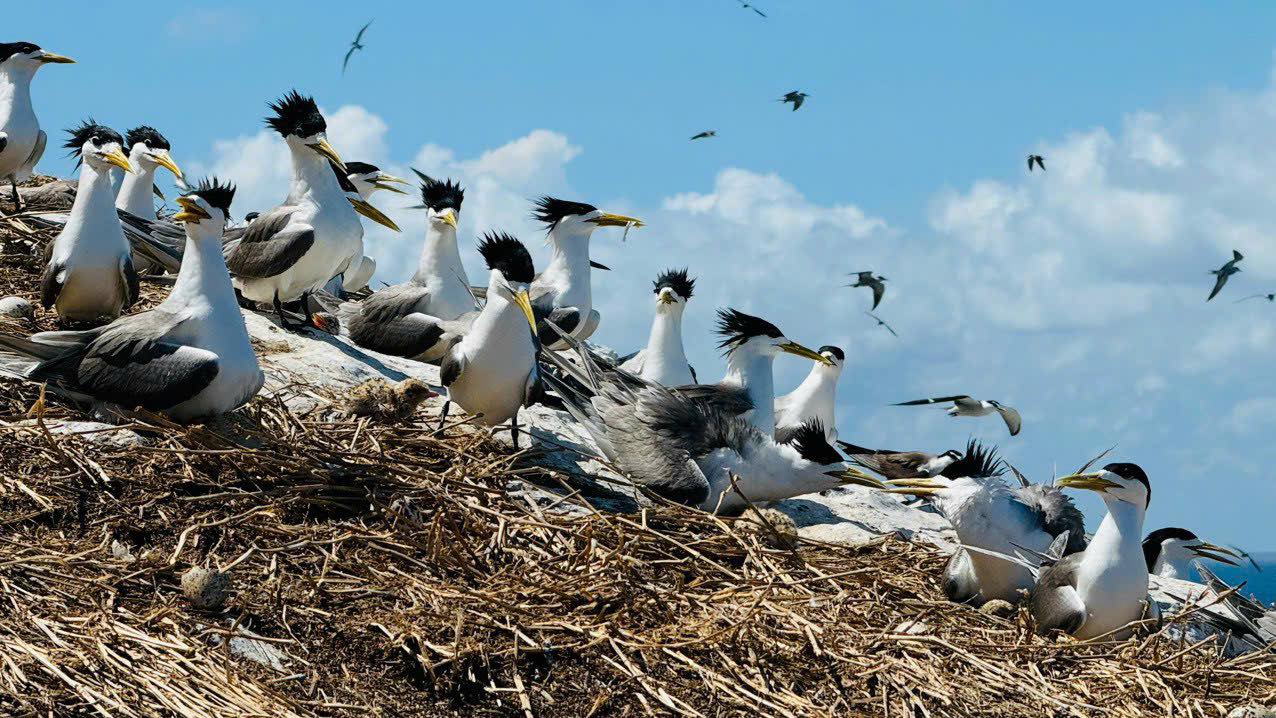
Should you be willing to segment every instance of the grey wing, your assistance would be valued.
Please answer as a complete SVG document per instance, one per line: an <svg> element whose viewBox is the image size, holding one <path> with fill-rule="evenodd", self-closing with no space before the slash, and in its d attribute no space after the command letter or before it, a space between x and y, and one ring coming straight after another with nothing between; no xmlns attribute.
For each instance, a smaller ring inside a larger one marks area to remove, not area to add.
<svg viewBox="0 0 1276 718"><path fill-rule="evenodd" d="M440 383L445 387L449 387L461 377L467 366L467 361L455 345L445 354L440 365Z"/></svg>
<svg viewBox="0 0 1276 718"><path fill-rule="evenodd" d="M946 596L950 601L957 603L975 603L980 595L980 587L970 559L969 553L959 546L947 562L943 575L943 589Z"/></svg>
<svg viewBox="0 0 1276 718"><path fill-rule="evenodd" d="M226 246L225 253L228 268L232 273L243 277L262 278L278 275L290 268L314 245L315 233L312 227L303 224L289 225L294 209L290 207L280 207L259 217L245 228L239 240Z"/></svg>
<svg viewBox="0 0 1276 718"><path fill-rule="evenodd" d="M427 288L414 284L400 284L387 287L374 293L360 303L360 312L368 321L380 323L403 317L417 311L417 307L429 300L430 295Z"/></svg>
<svg viewBox="0 0 1276 718"><path fill-rule="evenodd" d="M907 401L895 404L898 406L906 406L923 405L936 403L959 402L970 399L969 395L955 395L953 396L947 396Z"/></svg>
<svg viewBox="0 0 1276 718"><path fill-rule="evenodd" d="M617 365L621 368L635 375L640 375L643 369L645 354L645 349L642 349L620 358L617 361Z"/></svg>
<svg viewBox="0 0 1276 718"><path fill-rule="evenodd" d="M693 380L694 381L698 382L698 376L693 366L689 364L688 366L689 372Z"/></svg>
<svg viewBox="0 0 1276 718"><path fill-rule="evenodd" d="M1022 423L1020 414L1014 408L1006 406L998 406L997 410L1003 419L1012 437L1020 433Z"/></svg>
<svg viewBox="0 0 1276 718"><path fill-rule="evenodd" d="M45 151L47 144L47 135L42 129L38 133L36 142L30 155L20 168L17 174L24 175L23 179L27 178L34 170Z"/></svg>
<svg viewBox="0 0 1276 718"><path fill-rule="evenodd" d="M556 325L562 332L570 335L574 333L585 317L580 310L574 307L564 307L556 308L546 312L534 307L537 324L537 332L540 342L546 346L553 346L561 341L557 332L547 325L546 320Z"/></svg>
<svg viewBox="0 0 1276 718"><path fill-rule="evenodd" d="M124 210L118 210L121 226L132 247L134 254L164 268L168 273L176 273L180 268L186 240L184 229L174 223L164 220L149 220L132 214Z"/></svg>
<svg viewBox="0 0 1276 718"><path fill-rule="evenodd" d="M131 254L127 254L122 261L120 269L122 281L127 293L124 307L130 307L136 303L140 295L140 280L138 272L135 270Z"/></svg>
<svg viewBox="0 0 1276 718"><path fill-rule="evenodd" d="M1073 635L1085 622L1087 613L1085 606L1079 597L1075 588L1076 573L1084 552L1070 555L1054 565L1043 569L1029 599L1029 610L1035 621L1037 633L1042 634L1057 630Z"/></svg>
<svg viewBox="0 0 1276 718"><path fill-rule="evenodd" d="M674 390L678 395L696 402L702 407L708 410L722 411L730 415L739 415L752 410L754 406L746 391L738 387L715 384L696 384L676 387Z"/></svg>
<svg viewBox="0 0 1276 718"><path fill-rule="evenodd" d="M47 310L53 306L62 288L62 280L60 276L64 269L64 265L53 262L51 258L47 262L40 278L41 296L41 306Z"/></svg>
<svg viewBox="0 0 1276 718"><path fill-rule="evenodd" d="M1226 283L1228 281L1229 275L1223 272L1219 272L1216 281L1216 283L1207 299L1207 302L1211 300L1219 293L1221 289Z"/></svg>
<svg viewBox="0 0 1276 718"><path fill-rule="evenodd" d="M871 285L874 299L873 304L873 309L876 309L880 302L884 294L885 284L879 281L873 281Z"/></svg>
<svg viewBox="0 0 1276 718"><path fill-rule="evenodd" d="M381 323L373 323L361 314L342 317L342 323L354 343L359 346L386 354L405 357L416 357L434 350L444 338L445 333L440 321L428 315L416 313Z"/></svg>
<svg viewBox="0 0 1276 718"><path fill-rule="evenodd" d="M1086 544L1084 518L1071 499L1061 489L1051 486L1032 484L1012 490L1018 502L1035 513L1042 529L1052 537L1058 537L1066 531L1068 535L1064 555L1069 555L1084 550Z"/></svg>

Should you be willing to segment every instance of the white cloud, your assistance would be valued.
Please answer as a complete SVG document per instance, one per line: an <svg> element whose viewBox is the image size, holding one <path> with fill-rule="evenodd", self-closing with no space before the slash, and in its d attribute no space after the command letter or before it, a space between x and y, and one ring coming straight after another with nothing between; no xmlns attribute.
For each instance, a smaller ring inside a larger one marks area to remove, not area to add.
<svg viewBox="0 0 1276 718"><path fill-rule="evenodd" d="M224 42L235 42L243 38L254 21L239 11L226 8L211 8L205 7L185 10L165 25L165 33L185 44L210 44L214 40Z"/></svg>

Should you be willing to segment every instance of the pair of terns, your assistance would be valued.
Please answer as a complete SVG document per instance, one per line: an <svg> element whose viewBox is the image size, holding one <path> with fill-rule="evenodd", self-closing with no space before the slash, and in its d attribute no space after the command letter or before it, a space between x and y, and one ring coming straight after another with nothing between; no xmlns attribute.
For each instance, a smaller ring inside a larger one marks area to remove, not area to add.
<svg viewBox="0 0 1276 718"><path fill-rule="evenodd" d="M16 184L26 181L32 174L46 147L47 135L40 127L31 99L31 84L37 71L44 65L74 63L71 58L47 51L30 42L0 43L0 180L9 182L15 213L22 211Z"/></svg>

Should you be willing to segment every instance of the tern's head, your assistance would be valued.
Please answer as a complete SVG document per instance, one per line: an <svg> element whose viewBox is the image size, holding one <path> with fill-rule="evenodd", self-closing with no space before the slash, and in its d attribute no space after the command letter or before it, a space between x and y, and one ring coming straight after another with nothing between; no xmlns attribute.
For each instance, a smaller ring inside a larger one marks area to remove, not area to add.
<svg viewBox="0 0 1276 718"><path fill-rule="evenodd" d="M180 179L184 176L170 154L171 146L165 137L152 127L140 126L131 129L126 133L124 145L128 152L130 161L143 169L152 170L158 167L164 167Z"/></svg>
<svg viewBox="0 0 1276 718"><path fill-rule="evenodd" d="M363 197L354 184L344 171L344 166L330 159L329 164L339 186L356 213L368 218L375 222L396 232L401 231L397 224Z"/></svg>
<svg viewBox="0 0 1276 718"><path fill-rule="evenodd" d="M928 476L936 476L943 475L946 470L952 465L963 458L964 454L960 451L954 449L950 449L934 457L919 468L920 472Z"/></svg>
<svg viewBox="0 0 1276 718"><path fill-rule="evenodd" d="M688 276L688 270L684 268L676 270L672 269L665 271L659 275L653 284L653 291L658 312L675 311L681 311L694 293L695 279Z"/></svg>
<svg viewBox="0 0 1276 718"><path fill-rule="evenodd" d="M533 218L542 223L551 236L590 236L594 229L607 226L628 227L641 227L644 223L637 218L604 212L590 204L545 196L536 200L533 212Z"/></svg>
<svg viewBox="0 0 1276 718"><path fill-rule="evenodd" d="M1116 501L1128 503L1145 510L1150 503L1151 491L1147 475L1138 465L1131 463L1111 463L1098 471L1068 475L1055 481L1056 486L1086 489L1098 492L1104 499L1107 504Z"/></svg>
<svg viewBox="0 0 1276 718"><path fill-rule="evenodd" d="M219 241L225 226L230 216L230 206L235 193L234 185L213 177L199 181L190 191L175 199L181 209L172 219L186 224L188 231L196 228L206 230Z"/></svg>
<svg viewBox="0 0 1276 718"><path fill-rule="evenodd" d="M1158 564L1172 566L1179 570L1193 559L1208 559L1235 566L1240 564L1236 559L1240 557L1235 551L1202 541L1191 531L1184 528L1168 527L1155 530L1144 539L1142 547L1149 572L1157 572Z"/></svg>
<svg viewBox="0 0 1276 718"><path fill-rule="evenodd" d="M721 338L719 346L729 355L744 353L758 354L773 357L781 353L788 353L826 364L831 364L829 360L818 352L790 340L774 325L764 319L729 308L724 310L718 310L718 323L717 332Z"/></svg>
<svg viewBox="0 0 1276 718"><path fill-rule="evenodd" d="M420 207L426 211L431 228L437 231L449 230L455 234L464 197L464 189L460 184L449 179L441 181L414 169L421 181L420 188L422 203Z"/></svg>
<svg viewBox="0 0 1276 718"><path fill-rule="evenodd" d="M490 270L489 285L489 296L494 294L517 305L523 312L533 333L536 333L536 324L529 298L529 289L534 277L534 271L531 255L519 240L508 234L500 232L488 232L480 239L478 250Z"/></svg>
<svg viewBox="0 0 1276 718"><path fill-rule="evenodd" d="M266 123L283 137L295 154L305 150L311 151L333 162L344 171L344 165L339 155L326 138L326 122L313 98L301 95L294 89L269 105L274 114L264 119Z"/></svg>
<svg viewBox="0 0 1276 718"><path fill-rule="evenodd" d="M0 73L18 75L32 76L43 64L63 64L76 62L70 58L46 51L33 43L20 41L11 43L0 43Z"/></svg>
<svg viewBox="0 0 1276 718"><path fill-rule="evenodd" d="M818 353L827 361L817 365L817 369L826 372L830 372L836 375L840 375L845 359L844 351L838 347L830 345L826 345L819 348Z"/></svg>
<svg viewBox="0 0 1276 718"><path fill-rule="evenodd" d="M67 130L69 138L63 147L70 150L70 156L77 156L78 160L96 171L105 172L112 166L120 168L127 172L132 172L133 168L123 151L124 139L114 130L96 123L90 118L76 127Z"/></svg>
<svg viewBox="0 0 1276 718"><path fill-rule="evenodd" d="M400 194L408 194L394 184L411 184L406 180L384 172L374 165L364 162L353 161L345 163L347 179L351 182L362 199L367 200L374 193L379 190L384 190Z"/></svg>

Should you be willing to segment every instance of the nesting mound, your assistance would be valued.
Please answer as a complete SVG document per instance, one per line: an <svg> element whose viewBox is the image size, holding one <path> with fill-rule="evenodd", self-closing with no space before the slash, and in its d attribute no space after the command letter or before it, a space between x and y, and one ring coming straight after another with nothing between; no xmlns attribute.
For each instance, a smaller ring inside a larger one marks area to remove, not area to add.
<svg viewBox="0 0 1276 718"><path fill-rule="evenodd" d="M1276 657L1260 652L1224 661L1212 643L1186 645L1161 633L1127 642L1087 645L1036 638L1022 613L1005 620L945 602L937 581L944 559L931 548L886 537L852 549L807 541L773 540L767 522L723 519L678 507L658 506L626 515L600 511L575 487L575 477L538 465L535 451L515 455L482 432L453 426L441 437L419 421L389 425L350 416L322 402L305 412L290 408L288 390L261 398L217 424L183 429L157 418L90 433L66 433L62 423L84 416L51 400L46 411L29 418L39 388L4 380L0 395L0 715L139 716L506 716L717 715L850 716L1222 715L1235 705L1276 702ZM182 578L194 566L229 574L229 594L212 609L197 609L183 593ZM0 257L0 294L29 294L38 271L28 256Z"/></svg>

